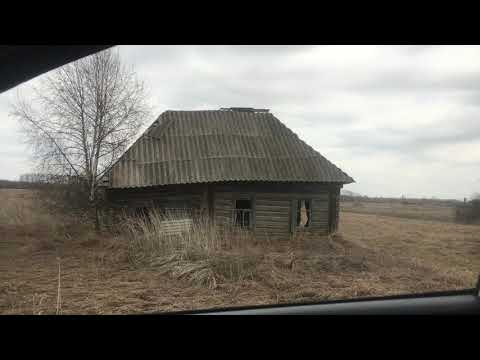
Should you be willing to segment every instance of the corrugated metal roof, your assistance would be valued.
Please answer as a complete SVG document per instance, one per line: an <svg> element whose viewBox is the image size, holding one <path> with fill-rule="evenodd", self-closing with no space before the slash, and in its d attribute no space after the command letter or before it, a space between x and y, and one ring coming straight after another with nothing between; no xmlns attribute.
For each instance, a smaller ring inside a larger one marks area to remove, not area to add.
<svg viewBox="0 0 480 360"><path fill-rule="evenodd" d="M126 152L112 168L109 173L111 187L115 188L151 186L157 185L237 181L321 182L352 183L353 179L304 142L272 114L264 112L221 110L200 111L165 111Z"/></svg>

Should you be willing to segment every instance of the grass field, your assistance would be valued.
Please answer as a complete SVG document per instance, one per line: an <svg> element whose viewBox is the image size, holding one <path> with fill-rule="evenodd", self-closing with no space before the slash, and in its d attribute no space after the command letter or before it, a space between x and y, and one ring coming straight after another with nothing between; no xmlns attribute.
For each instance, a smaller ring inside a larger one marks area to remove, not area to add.
<svg viewBox="0 0 480 360"><path fill-rule="evenodd" d="M435 291L474 287L480 268L480 225L461 225L446 221L426 220L424 215L414 218L414 211L447 220L445 210L409 210L408 219L401 210L376 207L363 212L342 208L339 235L278 244L254 246L245 254L253 259L249 262L251 275L239 278L223 277L212 287L177 279L151 266L133 266L129 260L128 243L107 234L99 236L78 224L48 213L38 207L33 200L31 191L0 189L0 314L107 314L136 313L230 306L312 301Z"/></svg>
<svg viewBox="0 0 480 360"><path fill-rule="evenodd" d="M345 201L340 204L343 212L352 212L362 214L369 214L384 215L403 218L429 220L436 220L446 222L453 222L455 219L455 210L453 206L442 204L423 203L421 202L404 204L400 201L371 202L367 201Z"/></svg>

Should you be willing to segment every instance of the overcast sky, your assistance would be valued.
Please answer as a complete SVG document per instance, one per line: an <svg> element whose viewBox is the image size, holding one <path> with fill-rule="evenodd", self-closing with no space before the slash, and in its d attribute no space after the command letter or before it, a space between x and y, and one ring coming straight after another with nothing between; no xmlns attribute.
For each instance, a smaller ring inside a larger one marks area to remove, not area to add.
<svg viewBox="0 0 480 360"><path fill-rule="evenodd" d="M150 101L156 116L167 109L178 110L213 109L233 106L267 108L309 144L357 181L344 188L366 195L453 198L462 199L480 190L480 46L118 46L119 51L125 62L133 65L149 89ZM9 116L9 102L13 101L17 91L28 95L30 88L38 82L38 78L0 95L0 179L14 179L30 169L28 150L23 144L16 121Z"/></svg>

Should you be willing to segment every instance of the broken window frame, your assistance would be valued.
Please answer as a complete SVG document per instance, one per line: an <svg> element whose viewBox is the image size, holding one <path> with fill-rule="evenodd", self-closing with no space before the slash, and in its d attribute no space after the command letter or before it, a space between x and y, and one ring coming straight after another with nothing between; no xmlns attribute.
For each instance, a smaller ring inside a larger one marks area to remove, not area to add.
<svg viewBox="0 0 480 360"><path fill-rule="evenodd" d="M311 227L312 213L312 199L308 198L303 198L301 199L297 199L296 201L295 212L295 228L298 229L308 229ZM306 225L302 226L301 225L301 217L302 209L301 205L303 201L304 202L307 219Z"/></svg>
<svg viewBox="0 0 480 360"><path fill-rule="evenodd" d="M233 200L232 219L232 225L237 227L249 229L253 228L254 206L254 198L237 198ZM237 208L237 201L248 201L250 206L242 208ZM240 224L237 219L237 218L240 213L241 219ZM245 219L248 219L246 223Z"/></svg>

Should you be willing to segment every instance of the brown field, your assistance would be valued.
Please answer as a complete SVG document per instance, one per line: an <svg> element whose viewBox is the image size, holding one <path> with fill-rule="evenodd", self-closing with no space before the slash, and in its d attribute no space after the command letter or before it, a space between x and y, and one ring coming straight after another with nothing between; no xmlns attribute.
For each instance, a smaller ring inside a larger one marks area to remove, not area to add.
<svg viewBox="0 0 480 360"><path fill-rule="evenodd" d="M248 276L237 278L225 275L212 287L177 279L151 266L133 266L128 256L128 244L107 234L98 236L81 225L40 210L32 199L32 192L19 190L0 190L0 314L106 314L137 313L216 307L312 301L472 288L480 271L480 226L428 220L400 217L348 211L342 211L339 235L335 236L258 246L242 254L250 256ZM410 210L410 214L415 211L426 215L427 209ZM393 215L401 211L387 209L386 213Z"/></svg>
<svg viewBox="0 0 480 360"><path fill-rule="evenodd" d="M345 201L341 202L341 210L345 212L352 212L362 214L366 214L383 215L411 219L436 220L446 222L454 222L455 218L455 210L453 206L442 204L433 204L428 202L422 203L423 202L403 204L401 201L372 202L368 201L357 200L355 201Z"/></svg>

